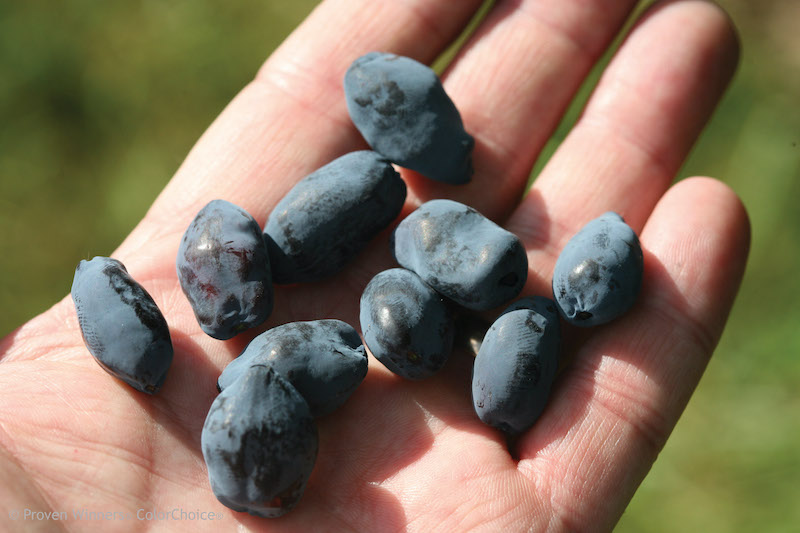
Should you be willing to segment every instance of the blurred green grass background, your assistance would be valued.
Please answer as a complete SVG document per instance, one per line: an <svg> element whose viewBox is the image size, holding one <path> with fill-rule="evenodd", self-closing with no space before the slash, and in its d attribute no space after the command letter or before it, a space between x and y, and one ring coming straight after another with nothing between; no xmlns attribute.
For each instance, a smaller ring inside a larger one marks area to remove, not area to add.
<svg viewBox="0 0 800 533"><path fill-rule="evenodd" d="M6 334L68 293L77 260L111 253L142 216L198 137L241 87L251 79L261 62L318 3L310 0L278 1L145 0L124 2L18 0L0 3L0 310L0 335ZM800 3L796 0L719 0L738 26L743 45L742 62L735 81L679 176L710 175L724 179L741 195L752 219L753 241L747 273L725 335L684 417L616 529L625 532L703 531L707 532L800 531L800 308L800 209L796 206L800 193L800 49ZM542 158L542 162L564 136L581 102L570 111Z"/></svg>

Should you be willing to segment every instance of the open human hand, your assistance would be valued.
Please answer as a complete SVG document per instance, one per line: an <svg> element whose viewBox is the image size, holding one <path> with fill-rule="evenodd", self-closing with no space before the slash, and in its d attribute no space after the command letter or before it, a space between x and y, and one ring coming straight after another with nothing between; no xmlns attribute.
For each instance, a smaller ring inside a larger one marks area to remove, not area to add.
<svg viewBox="0 0 800 533"><path fill-rule="evenodd" d="M72 518L72 510L129 514L136 520L149 511L214 512L216 520L104 521L103 529L211 530L239 525L267 531L492 531L549 530L601 531L612 529L665 442L699 380L722 331L743 274L749 242L749 222L738 197L722 183L709 178L691 178L670 184L728 83L737 63L737 40L727 17L714 5L698 0L663 1L643 14L610 63L579 120L523 199L523 193L534 161L585 77L632 12L634 0L499 0L445 72L442 79L475 140L473 181L464 187L435 183L411 172L402 172L410 193L403 215L428 198L447 197L469 204L518 235L526 246L530 268L525 294L549 295L553 266L562 246L585 222L608 210L618 211L639 234L645 257L645 280L636 306L620 320L591 330L566 330L565 364L542 418L510 447L501 433L477 420L470 401L471 356L456 352L438 375L421 382L404 382L372 358L367 378L340 410L319 420L319 456L302 501L280 519L260 519L224 508L212 494L200 448L200 433L221 369L240 352L255 330L223 343L202 333L176 279L175 260L181 235L197 211L211 199L222 198L244 207L263 225L271 209L299 179L343 153L366 147L347 115L341 81L349 62L369 50L389 51L430 63L461 32L481 1L409 0L401 2L325 0L281 46L202 137L145 217L114 254L152 295L168 321L176 354L162 391L151 398L105 373L86 351L69 297L7 336L0 344L0 499L9 514L21 509L70 512L68 530L97 527ZM319 283L276 287L274 312L262 329L295 320L338 318L357 327L359 295L373 274L393 266L385 231L340 274Z"/></svg>

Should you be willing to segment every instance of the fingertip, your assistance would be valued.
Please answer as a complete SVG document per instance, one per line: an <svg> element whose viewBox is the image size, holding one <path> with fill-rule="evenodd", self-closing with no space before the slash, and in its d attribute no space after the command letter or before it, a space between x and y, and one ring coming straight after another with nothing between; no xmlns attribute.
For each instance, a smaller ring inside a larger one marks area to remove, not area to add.
<svg viewBox="0 0 800 533"><path fill-rule="evenodd" d="M743 202L733 189L722 181L708 177L691 177L680 181L667 191L654 210L642 232L642 245L659 265L676 290L668 293L680 294L688 306L687 311L700 323L705 323L715 339L721 332L744 274L751 238L750 220ZM656 288L665 285L656 283Z"/></svg>
<svg viewBox="0 0 800 533"><path fill-rule="evenodd" d="M657 221L663 214L681 212L684 216L667 218L669 225L678 229L682 227L686 232L695 227L699 227L713 234L731 241L728 246L740 252L749 250L751 230L749 216L741 198L729 185L718 179L705 176L692 176L679 181L668 190L657 205L649 219ZM673 231L665 226L664 231ZM653 231L646 226L645 231ZM691 206L696 209L687 209ZM648 221L648 227L652 222Z"/></svg>
<svg viewBox="0 0 800 533"><path fill-rule="evenodd" d="M749 249L751 233L751 228L749 215L743 201L733 188L723 181L712 177L704 176L692 176L682 180L673 187L675 193L692 196L698 195L700 200L710 202L714 208L727 215L726 223L736 225L731 229L733 234L738 236L742 239L739 248Z"/></svg>
<svg viewBox="0 0 800 533"><path fill-rule="evenodd" d="M712 0L662 0L651 5L641 18L639 24L645 23L657 14L666 14L684 19L684 23L702 26L702 32L707 38L709 42L718 43L720 50L724 51L731 63L736 64L740 55L741 43L736 25L729 13L720 5Z"/></svg>

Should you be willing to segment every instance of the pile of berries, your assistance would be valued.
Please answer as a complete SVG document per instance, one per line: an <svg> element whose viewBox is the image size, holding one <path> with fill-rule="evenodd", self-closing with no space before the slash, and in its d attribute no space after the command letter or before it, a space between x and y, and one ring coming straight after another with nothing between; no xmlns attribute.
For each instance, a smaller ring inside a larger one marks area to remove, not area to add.
<svg viewBox="0 0 800 533"><path fill-rule="evenodd" d="M301 498L319 452L315 419L340 407L367 375L367 350L391 371L409 380L427 379L443 367L453 349L456 314L488 311L506 305L519 295L527 281L528 257L519 239L467 205L439 198L424 203L397 225L389 245L399 267L380 272L368 283L360 299L360 326L364 341L352 326L335 319L287 323L256 336L218 378L219 393L208 413L200 438L212 488L219 501L232 509L266 517L280 516L292 509ZM270 213L264 231L247 211L222 199L209 202L190 223L180 243L176 266L179 282L204 333L222 341L264 323L275 305L273 285L314 282L336 274L399 215L406 198L406 186L393 165L412 169L433 180L462 185L471 180L473 138L465 131L459 114L433 70L409 58L374 51L355 60L344 77L345 97L352 120L372 149L345 154L299 181ZM633 304L642 283L643 259L637 236L618 214L609 212L590 222L566 244L553 273L553 298L538 296L519 299L502 311L485 334L474 362L472 382L473 405L480 420L511 435L528 430L544 410L558 366L562 320L578 326L602 325L625 313ZM100 257L79 263L71 290L86 347L105 370L139 390L154 395L164 382L173 354L167 323L152 299L117 260Z"/></svg>

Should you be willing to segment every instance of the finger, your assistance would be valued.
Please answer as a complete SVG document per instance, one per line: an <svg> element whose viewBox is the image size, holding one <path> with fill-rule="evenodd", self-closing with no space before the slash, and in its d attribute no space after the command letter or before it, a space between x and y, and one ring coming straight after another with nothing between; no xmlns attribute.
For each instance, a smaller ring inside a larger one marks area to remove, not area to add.
<svg viewBox="0 0 800 533"><path fill-rule="evenodd" d="M719 8L705 1L682 0L658 4L641 18L611 62L577 123L535 182L530 193L509 221L509 229L521 237L528 247L531 266L538 275L530 275L533 292L548 290L543 280L549 280L555 258L567 240L587 221L609 210L616 210L638 231L660 197L669 185L720 98L734 71L738 56L738 43L729 20Z"/></svg>
<svg viewBox="0 0 800 533"><path fill-rule="evenodd" d="M383 50L431 61L457 36L480 4L479 0L457 2L420 0L385 2L327 0L321 4L264 64L255 80L239 93L201 138L147 215L146 225L122 247L120 254L175 231L182 231L200 207L213 198L223 198L244 207L262 224L269 209L302 177L342 153L365 146L348 118L342 86L343 73L356 57L371 50Z"/></svg>
<svg viewBox="0 0 800 533"><path fill-rule="evenodd" d="M472 182L467 186L449 186L430 181L412 173L404 175L419 201L440 197L452 198L469 204L491 218L504 217L518 203L537 155L555 128L567 106L588 73L617 33L635 4L635 0L608 2L573 0L524 0L499 2L444 75L445 87L462 113L467 131L475 137L474 161L475 171Z"/></svg>
<svg viewBox="0 0 800 533"><path fill-rule="evenodd" d="M746 213L737 196L722 183L702 177L679 182L660 200L640 236L645 253L645 281L637 305L622 319L598 330L585 342L553 391L552 403L538 424L522 442L520 470L547 490L554 511L573 530L611 528L656 458L696 386L719 339L743 274L749 242L749 225Z"/></svg>

